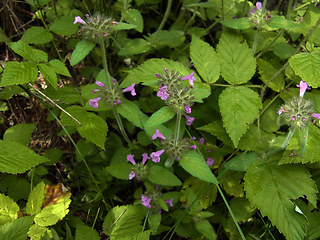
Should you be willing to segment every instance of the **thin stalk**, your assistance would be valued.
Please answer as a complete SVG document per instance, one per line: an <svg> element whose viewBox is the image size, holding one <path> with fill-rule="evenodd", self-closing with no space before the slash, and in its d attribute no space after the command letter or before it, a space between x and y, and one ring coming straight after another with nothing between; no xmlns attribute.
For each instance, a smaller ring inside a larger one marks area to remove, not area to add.
<svg viewBox="0 0 320 240"><path fill-rule="evenodd" d="M291 11L292 11L291 7L292 9L293 0L289 0L287 11L286 19L288 19L289 20L291 16Z"/></svg>
<svg viewBox="0 0 320 240"><path fill-rule="evenodd" d="M148 217L150 214L150 209L148 209L144 222L143 227L141 231L142 233L145 229L146 225L148 218Z"/></svg>
<svg viewBox="0 0 320 240"><path fill-rule="evenodd" d="M118 112L115 107L114 105L113 108L113 112L115 117L120 130L120 131L128 144L131 144L131 142L125 130L120 116Z"/></svg>
<svg viewBox="0 0 320 240"><path fill-rule="evenodd" d="M105 43L102 35L101 37L100 35L99 40L100 50L103 63L103 66L106 78L107 86L108 90L110 90L112 89L112 85L111 80L109 76L110 75L108 69L107 61L106 50Z"/></svg>
<svg viewBox="0 0 320 240"><path fill-rule="evenodd" d="M289 132L285 140L282 145L282 146L267 153L266 154L267 159L268 157L277 153L285 149L288 145L294 134L296 128L290 128Z"/></svg>
<svg viewBox="0 0 320 240"><path fill-rule="evenodd" d="M255 58L257 59L267 51L268 51L268 50L275 42L282 34L284 32L283 28L277 35L269 44L265 49L264 47L264 51L263 49L259 54L257 54Z"/></svg>
<svg viewBox="0 0 320 240"><path fill-rule="evenodd" d="M180 111L178 114L177 112L177 116L175 129L174 140L175 144L177 144L179 139L180 133L181 117L181 116L182 115Z"/></svg>
<svg viewBox="0 0 320 240"><path fill-rule="evenodd" d="M257 29L254 40L253 44L252 49L253 54L255 54L258 42L258 40L260 33L260 29Z"/></svg>
<svg viewBox="0 0 320 240"><path fill-rule="evenodd" d="M95 224L97 220L99 212L100 212L100 207L99 207L96 214L93 224L91 228L92 229L94 229Z"/></svg>
<svg viewBox="0 0 320 240"><path fill-rule="evenodd" d="M219 191L220 195L221 195L226 206L236 226L242 239L245 240L246 240L246 238L243 233L235 217L233 212L226 199L219 185L218 184L216 185Z"/></svg>
<svg viewBox="0 0 320 240"><path fill-rule="evenodd" d="M158 32L162 30L169 16L171 9L172 4L172 0L168 0L166 11L162 20L156 32Z"/></svg>
<svg viewBox="0 0 320 240"><path fill-rule="evenodd" d="M300 9L305 7L311 4L311 2L308 2L300 6L293 10L293 11L297 11L300 10Z"/></svg>

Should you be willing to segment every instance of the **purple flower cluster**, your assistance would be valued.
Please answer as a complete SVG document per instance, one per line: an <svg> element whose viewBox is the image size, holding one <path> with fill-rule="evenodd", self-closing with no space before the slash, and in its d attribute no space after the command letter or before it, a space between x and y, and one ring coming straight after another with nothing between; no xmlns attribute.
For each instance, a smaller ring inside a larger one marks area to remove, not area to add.
<svg viewBox="0 0 320 240"><path fill-rule="evenodd" d="M134 165L136 168L132 169L129 175L129 180L131 180L135 177L139 178L140 176L143 172L143 168L142 168L150 157L149 157L147 153L143 153L142 156L143 157L142 162L142 167L137 164L134 159L134 155L131 154L127 155L127 161Z"/></svg>
<svg viewBox="0 0 320 240"><path fill-rule="evenodd" d="M152 197L149 197L143 194L141 196L141 204L146 207L150 209L153 207L151 205ZM158 209L158 213L161 214L162 210L158 205L155 200L154 203L154 209ZM173 198L169 198L171 199L165 200L165 203L169 204L170 207L173 207ZM150 211L150 216L152 213L152 211Z"/></svg>
<svg viewBox="0 0 320 240"><path fill-rule="evenodd" d="M254 8L250 10L249 15L250 17L252 14L256 14L256 11L261 9L262 5L262 3L261 2L257 2L255 7L252 7Z"/></svg>

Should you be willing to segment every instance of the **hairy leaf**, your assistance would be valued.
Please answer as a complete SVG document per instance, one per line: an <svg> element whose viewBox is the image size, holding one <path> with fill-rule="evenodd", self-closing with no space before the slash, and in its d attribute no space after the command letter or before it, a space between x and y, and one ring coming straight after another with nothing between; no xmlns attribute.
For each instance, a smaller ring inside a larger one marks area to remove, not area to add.
<svg viewBox="0 0 320 240"><path fill-rule="evenodd" d="M152 115L145 123L144 126L146 128L157 126L166 122L173 118L175 116L175 112L169 107L168 106L164 106L154 113Z"/></svg>
<svg viewBox="0 0 320 240"><path fill-rule="evenodd" d="M22 63L11 61L13 62L10 62L6 63L4 72L1 81L0 87L12 85L22 84L35 81L37 78L38 74L38 70L35 64L28 62L22 62Z"/></svg>
<svg viewBox="0 0 320 240"><path fill-rule="evenodd" d="M117 105L116 108L119 113L124 117L134 124L136 126L140 128L143 128L143 124L147 117L139 108L134 102L129 101L125 100L120 104Z"/></svg>
<svg viewBox="0 0 320 240"><path fill-rule="evenodd" d="M168 169L164 167L157 165L154 165L147 169L148 170L146 178L151 182L158 185L171 186L178 186L182 184L180 180Z"/></svg>
<svg viewBox="0 0 320 240"><path fill-rule="evenodd" d="M114 177L125 180L127 180L129 179L129 175L131 171L132 167L132 165L128 163L120 163L116 164L111 164L110 166L106 167L107 172Z"/></svg>

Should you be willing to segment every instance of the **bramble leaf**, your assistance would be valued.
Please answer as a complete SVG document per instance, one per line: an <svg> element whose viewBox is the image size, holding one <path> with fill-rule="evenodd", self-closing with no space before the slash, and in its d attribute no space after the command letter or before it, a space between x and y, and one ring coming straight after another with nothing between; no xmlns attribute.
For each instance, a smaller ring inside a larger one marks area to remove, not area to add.
<svg viewBox="0 0 320 240"><path fill-rule="evenodd" d="M32 215L34 215L40 213L42 204L43 204L44 199L45 195L45 184L42 182L40 182L37 186L33 188L32 192L30 193L26 207L26 210L27 214Z"/></svg>
<svg viewBox="0 0 320 240"><path fill-rule="evenodd" d="M53 68L49 66L46 64L39 64L38 66L39 70L44 78L45 82L46 81L52 86L56 89L57 87L57 76Z"/></svg>
<svg viewBox="0 0 320 240"><path fill-rule="evenodd" d="M48 65L51 66L56 73L69 77L71 77L71 76L67 68L64 63L63 64L60 60L56 59L52 59L54 60L49 61Z"/></svg>
<svg viewBox="0 0 320 240"><path fill-rule="evenodd" d="M31 216L25 216L27 217L18 218L11 222L9 222L1 226L0 227L0 239L7 240L23 240L27 239L27 234L30 227L32 226L33 222L33 217Z"/></svg>
<svg viewBox="0 0 320 240"><path fill-rule="evenodd" d="M2 225L8 222L12 222L14 220L18 218L18 211L20 210L18 205L9 197L4 195L5 194L0 194L0 225Z"/></svg>

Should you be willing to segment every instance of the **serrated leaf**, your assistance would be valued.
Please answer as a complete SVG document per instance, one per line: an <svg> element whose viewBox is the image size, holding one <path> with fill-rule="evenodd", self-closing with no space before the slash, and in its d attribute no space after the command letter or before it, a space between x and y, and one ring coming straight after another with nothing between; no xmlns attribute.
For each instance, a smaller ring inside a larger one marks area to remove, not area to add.
<svg viewBox="0 0 320 240"><path fill-rule="evenodd" d="M152 49L151 45L145 40L141 38L137 38L133 39L127 39L124 46L121 49L118 53L119 56L128 56L135 55L148 52L149 51Z"/></svg>
<svg viewBox="0 0 320 240"><path fill-rule="evenodd" d="M273 90L277 92L280 92L284 87L285 83L283 73L277 74L277 77L275 78L271 81L269 81L271 77L278 72L282 65L278 64L272 64L269 62L259 58L257 61L257 63L261 79L265 84Z"/></svg>
<svg viewBox="0 0 320 240"><path fill-rule="evenodd" d="M218 181L211 171L209 167L207 166L206 162L201 155L194 151L189 151L188 153L184 154L180 160L179 161L180 166L192 175L200 179L211 183L218 184Z"/></svg>
<svg viewBox="0 0 320 240"><path fill-rule="evenodd" d="M71 77L71 76L67 68L64 63L63 64L60 60L56 59L52 59L54 60L49 61L48 65L51 66L56 73L69 77Z"/></svg>
<svg viewBox="0 0 320 240"><path fill-rule="evenodd" d="M207 43L198 38L197 36L193 35L191 44L190 49L190 57L194 65L201 76L205 81L209 83L213 83L217 81L219 79L220 73L220 66L219 59L214 49Z"/></svg>
<svg viewBox="0 0 320 240"><path fill-rule="evenodd" d="M61 36L65 36L69 37L74 34L77 33L78 29L78 28L77 24L73 24L74 20L74 17L72 16L63 16L59 18L55 18L54 22L50 25L49 30Z"/></svg>
<svg viewBox="0 0 320 240"><path fill-rule="evenodd" d="M28 44L42 44L50 42L53 38L53 36L48 30L43 28L44 27L38 27L34 26L25 31L21 39L24 42Z"/></svg>
<svg viewBox="0 0 320 240"><path fill-rule="evenodd" d="M120 163L116 164L111 164L110 166L106 167L107 172L114 177L125 180L127 180L129 179L129 175L131 171L132 167L132 165L128 163Z"/></svg>
<svg viewBox="0 0 320 240"><path fill-rule="evenodd" d="M135 9L127 9L129 10L122 11L121 14L125 21L131 24L136 25L136 30L141 33L143 30L143 19L141 14L139 10Z"/></svg>
<svg viewBox="0 0 320 240"><path fill-rule="evenodd" d="M32 239L30 240L41 240L42 238L46 233L49 229L47 227L39 226L35 224L31 226L28 232L28 236Z"/></svg>
<svg viewBox="0 0 320 240"><path fill-rule="evenodd" d="M131 240L149 240L150 238L151 230L146 230L148 231L144 231L139 233L132 237L134 238Z"/></svg>
<svg viewBox="0 0 320 240"><path fill-rule="evenodd" d="M158 165L154 165L149 168L147 173L146 178L151 182L158 185L169 186L178 186L182 184L180 180L168 169L164 167Z"/></svg>
<svg viewBox="0 0 320 240"><path fill-rule="evenodd" d="M227 20L223 20L221 23L226 26L233 29L240 29L242 30L247 29L252 27L252 25L249 20L250 19L246 17L244 18L238 18Z"/></svg>
<svg viewBox="0 0 320 240"><path fill-rule="evenodd" d="M23 63L15 62L7 62L6 65L4 72L2 76L0 87L13 85L22 84L35 81L37 78L38 74L38 70L35 64L28 62L21 62Z"/></svg>
<svg viewBox="0 0 320 240"><path fill-rule="evenodd" d="M48 56L45 52L34 48L22 41L17 41L19 42L13 42L9 44L12 50L21 56L25 59L27 59L33 61L37 63L42 62L48 62Z"/></svg>
<svg viewBox="0 0 320 240"><path fill-rule="evenodd" d="M229 170L219 178L219 182L223 188L229 195L237 197L243 197L244 195L243 183L241 183L243 178L244 174L243 172Z"/></svg>
<svg viewBox="0 0 320 240"><path fill-rule="evenodd" d="M250 166L244 178L247 197L252 205L260 209L263 216L267 216L278 229L281 232L285 235L288 240L298 240L303 239L306 234L307 219L294 210L294 205L291 200L306 196L312 204L316 204L316 198L317 188L308 171L304 166L290 165L277 165L277 161L270 162L262 161L258 161Z"/></svg>
<svg viewBox="0 0 320 240"><path fill-rule="evenodd" d="M31 140L31 136L34 128L35 127L35 123L28 124L26 123L22 123L13 126L7 129L5 133L4 132L3 140L10 141L12 141L20 143L24 145L28 144Z"/></svg>
<svg viewBox="0 0 320 240"><path fill-rule="evenodd" d="M82 224L78 224L76 227L76 229L75 240L86 240L90 239L91 240L100 240L99 234L96 231L96 230L88 226Z"/></svg>
<svg viewBox="0 0 320 240"><path fill-rule="evenodd" d="M34 215L40 213L42 204L43 204L44 199L45 195L45 184L42 182L40 182L32 191L29 196L28 201L26 206L26 210L27 214L32 215Z"/></svg>
<svg viewBox="0 0 320 240"><path fill-rule="evenodd" d="M230 206L238 222L246 222L254 213L254 208L250 206L250 202L245 198L232 198L230 202Z"/></svg>
<svg viewBox="0 0 320 240"><path fill-rule="evenodd" d="M5 194L0 194L0 225L2 225L6 223L11 222L16 219L18 218L18 212L20 209L18 205L9 197L4 195Z"/></svg>
<svg viewBox="0 0 320 240"><path fill-rule="evenodd" d="M77 89L71 86L70 86L67 85L62 88L60 88L54 89L53 87L49 86L45 89L41 91L53 100L56 100L62 103L70 104L81 103L81 97ZM92 97L92 90L91 92L91 99ZM90 105L91 109L93 108Z"/></svg>
<svg viewBox="0 0 320 240"><path fill-rule="evenodd" d="M217 238L216 234L212 226L209 221L204 219L205 220L198 221L195 223L195 227L199 233L201 233L206 239L211 240L216 240Z"/></svg>
<svg viewBox="0 0 320 240"><path fill-rule="evenodd" d="M48 82L52 86L56 89L57 87L57 76L53 68L49 66L46 64L39 64L38 66L39 70L44 78L44 80Z"/></svg>
<svg viewBox="0 0 320 240"><path fill-rule="evenodd" d="M0 158L0 171L13 174L22 173L28 170L37 165L48 161L48 159L37 154L22 144L10 141L0 141L0 147L1 151Z"/></svg>
<svg viewBox="0 0 320 240"><path fill-rule="evenodd" d="M244 152L234 157L226 163L224 165L225 168L228 169L236 171L240 171L245 172L250 165L255 161L258 160L259 156L257 153L253 152Z"/></svg>
<svg viewBox="0 0 320 240"><path fill-rule="evenodd" d="M103 230L110 238L110 240L115 240L134 235L139 233L142 229L141 223L144 216L142 206L136 205L135 206L129 205L125 205L121 206L117 206L110 210L104 220L103 226Z"/></svg>
<svg viewBox="0 0 320 240"><path fill-rule="evenodd" d="M320 84L318 80L320 77L320 52L313 52L311 53L300 53L295 55L289 59L290 66L291 66L295 73L295 74L299 75L302 79L302 80L307 82L310 87L316 88L320 86Z"/></svg>
<svg viewBox="0 0 320 240"><path fill-rule="evenodd" d="M78 63L86 57L91 51L95 46L95 43L84 39L85 40L81 40L76 46L71 56L71 58L70 62L71 66L73 66Z"/></svg>
<svg viewBox="0 0 320 240"><path fill-rule="evenodd" d="M256 66L256 59L255 59L252 51L245 42L241 42L241 38L236 35L228 34L224 33L221 37L219 43L216 48L220 62L221 70L221 75L224 79L226 81L231 84L241 84L245 83L251 79L255 72Z"/></svg>
<svg viewBox="0 0 320 240"><path fill-rule="evenodd" d="M223 90L219 97L219 105L222 117L223 124L235 146L237 148L240 139L245 133L248 129L248 125L252 123L259 115L259 111L262 107L262 105L258 94L252 90L246 87L239 86L237 87L229 87Z"/></svg>
<svg viewBox="0 0 320 240"><path fill-rule="evenodd" d="M0 239L13 240L23 240L27 239L27 233L29 229L33 223L33 217L29 216L25 217L24 217L16 219L12 222L9 222L1 226L0 227Z"/></svg>
<svg viewBox="0 0 320 240"><path fill-rule="evenodd" d="M160 108L157 112L153 113L149 119L145 122L144 127L146 128L155 127L164 123L168 121L174 117L176 113L169 107L167 106L163 106L165 107Z"/></svg>

